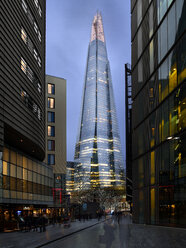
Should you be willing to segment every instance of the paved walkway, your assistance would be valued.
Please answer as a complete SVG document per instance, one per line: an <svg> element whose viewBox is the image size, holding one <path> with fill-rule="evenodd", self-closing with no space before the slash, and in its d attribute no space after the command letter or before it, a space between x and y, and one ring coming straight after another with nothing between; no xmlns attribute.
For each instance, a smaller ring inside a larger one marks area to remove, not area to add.
<svg viewBox="0 0 186 248"><path fill-rule="evenodd" d="M95 225L100 223L104 221L104 219L103 219L99 221L96 219L91 219L93 220L79 221L72 222L70 227L65 229L62 223L60 227L59 224L54 225L56 226L51 225L46 227L46 231L44 232L32 232L34 231L28 232L20 232L22 231L7 233L0 233L0 247L3 248L32 248L41 247L45 244L54 240L56 240L64 236L68 236L69 234L78 232L79 231Z"/></svg>

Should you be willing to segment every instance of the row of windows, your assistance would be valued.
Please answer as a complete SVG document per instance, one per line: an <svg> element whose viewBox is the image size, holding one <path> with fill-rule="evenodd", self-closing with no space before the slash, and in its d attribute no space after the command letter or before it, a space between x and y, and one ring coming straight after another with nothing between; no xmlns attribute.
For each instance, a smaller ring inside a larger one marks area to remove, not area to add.
<svg viewBox="0 0 186 248"><path fill-rule="evenodd" d="M41 119L41 110L38 106L34 101L28 94L25 90L21 90L21 97L23 101L30 110L35 114L36 114L37 117L40 121Z"/></svg>
<svg viewBox="0 0 186 248"><path fill-rule="evenodd" d="M54 109L55 107L55 99L53 98L48 97L48 108Z"/></svg>
<svg viewBox="0 0 186 248"><path fill-rule="evenodd" d="M41 6L39 4L38 0L34 0L35 5L37 9L39 16L42 17L42 13Z"/></svg>
<svg viewBox="0 0 186 248"><path fill-rule="evenodd" d="M31 40L24 29L22 27L21 29L21 37L24 42L27 46L30 51L33 55L37 62L40 68L41 66L41 59Z"/></svg>
<svg viewBox="0 0 186 248"><path fill-rule="evenodd" d="M178 85L182 83L186 76L186 65L184 61L186 54L186 49L185 45L186 39L186 35L184 35L178 44L164 61L145 86L139 93L138 97L136 97L133 103L133 107L135 114L133 117L133 125L135 128L137 124L145 118L148 113L150 112L170 94ZM137 81L136 78L133 83L133 92L134 94L143 86L143 81L139 81L139 76ZM144 75L143 68L145 69L145 62L141 67L142 72L140 73L141 77ZM138 110L139 106L144 106L140 108L140 113ZM146 100L144 103L144 98Z"/></svg>
<svg viewBox="0 0 186 248"><path fill-rule="evenodd" d="M171 185L174 180L177 180L177 184L180 179L186 177L186 166L185 162L186 156L186 147L184 146L186 139L186 134L184 133L178 137L180 139L173 139L169 140L156 149L141 157L133 163L133 168L135 172L134 175L135 180L133 180L134 184L134 189L156 184L163 185Z"/></svg>
<svg viewBox="0 0 186 248"><path fill-rule="evenodd" d="M21 63L20 61L21 66L21 70L25 73L28 78L34 85L37 89L40 94L41 94L42 90L41 85L37 77L33 71L32 71L30 67L27 63L23 58L22 56L21 58Z"/></svg>
<svg viewBox="0 0 186 248"><path fill-rule="evenodd" d="M26 14L27 14L28 18L32 25L34 29L36 34L37 34L38 39L41 43L41 33L37 25L35 20L34 19L33 14L32 16L31 12L26 3L25 0L22 0L22 7Z"/></svg>
<svg viewBox="0 0 186 248"><path fill-rule="evenodd" d="M157 5L158 13L157 11L158 24L159 24L165 14L167 10L171 4L173 0L157 0ZM179 1L181 0L177 0Z"/></svg>
<svg viewBox="0 0 186 248"><path fill-rule="evenodd" d="M48 94L55 94L55 85L54 84L50 84L49 82L48 87Z"/></svg>
<svg viewBox="0 0 186 248"><path fill-rule="evenodd" d="M185 120L186 112L186 86L185 84L176 91L154 112L134 131L133 140L134 145L133 148L133 154L134 158L143 153L147 151L155 145L157 145L161 142L167 139L177 139L177 134L183 131L186 127L186 118Z"/></svg>
<svg viewBox="0 0 186 248"><path fill-rule="evenodd" d="M180 1L175 1L166 17L163 21L153 39L151 43L147 49L150 49L149 54L150 52L151 60L158 56L158 64L162 60L166 53L183 32L185 28L184 19L184 14L185 16L184 9L184 0L178 0ZM142 24L139 29L137 34L132 43L132 67L134 68L138 58L140 57L143 51L153 34L154 30L154 19L153 15L155 10L152 2L144 20ZM157 45L156 45L158 41L158 53L154 57L154 49ZM182 21L182 25L178 24ZM153 67L151 71L152 73Z"/></svg>
<svg viewBox="0 0 186 248"><path fill-rule="evenodd" d="M51 178L53 178L53 174L51 169L45 166L41 163L36 162L20 154L8 149L4 147L3 151L3 174L7 175L11 175L9 173L13 173L13 170L24 170L19 167L26 169L27 169L29 175L34 172L38 175L37 177L41 175ZM9 163L10 163L15 166L11 166L12 168L12 169L9 167ZM7 162L6 165L4 163ZM15 174L13 175L16 175L16 171ZM18 172L17 172L18 174L20 173ZM5 172L6 169L6 174ZM10 171L12 170L12 172Z"/></svg>
<svg viewBox="0 0 186 248"><path fill-rule="evenodd" d="M48 165L54 165L55 163L55 155L53 154L48 154Z"/></svg>
<svg viewBox="0 0 186 248"><path fill-rule="evenodd" d="M24 180L17 178L3 175L3 189L6 190L16 191L20 192L29 193L33 194L46 195L50 196L52 192L52 186L49 186L38 183L35 183L30 181Z"/></svg>

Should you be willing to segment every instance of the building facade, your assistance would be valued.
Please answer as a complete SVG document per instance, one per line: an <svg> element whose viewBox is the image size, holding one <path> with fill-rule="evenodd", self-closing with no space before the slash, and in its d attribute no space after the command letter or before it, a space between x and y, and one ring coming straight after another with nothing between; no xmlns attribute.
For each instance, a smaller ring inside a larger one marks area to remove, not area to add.
<svg viewBox="0 0 186 248"><path fill-rule="evenodd" d="M77 169L75 173L75 186L77 190L82 184L85 189L89 189L99 187L124 187L124 166L121 153L120 140L117 123L116 113L111 78L110 67L107 55L106 46L101 15L98 12L94 17L92 25L91 37L88 49L87 66L86 71L81 115L80 124L76 146L75 155L75 162L77 162Z"/></svg>
<svg viewBox="0 0 186 248"><path fill-rule="evenodd" d="M75 162L69 161L67 161L66 174L66 190L67 194L71 195L71 194L74 190L74 176L75 166L76 166Z"/></svg>
<svg viewBox="0 0 186 248"><path fill-rule="evenodd" d="M182 0L153 0L149 1L131 0L132 46L132 117L133 177L133 220L137 223L147 223L152 224L184 226L186 222L186 64L185 60L186 56L186 1Z"/></svg>
<svg viewBox="0 0 186 248"><path fill-rule="evenodd" d="M36 206L42 208L52 203L51 186L52 188L52 170L47 166L42 163L45 156L45 22L45 17L46 1L36 1L19 0L17 1L0 1L0 31L1 35L0 54L0 153L0 215L3 220L0 224L5 223L8 215L12 219L12 214L15 215L17 210L22 211L24 207L30 208L31 203L32 209Z"/></svg>
<svg viewBox="0 0 186 248"><path fill-rule="evenodd" d="M66 80L62 78L54 77L55 76L46 75L46 135L46 154L45 161L53 170L54 176L54 180L53 195L55 203L60 207L65 196L66 192L65 188L66 182L65 183L66 177L66 118Z"/></svg>
<svg viewBox="0 0 186 248"><path fill-rule="evenodd" d="M126 149L126 200L131 206L132 204L132 189L133 185L132 184L132 90L131 71L131 65L129 64L125 64L125 125L126 133L125 131Z"/></svg>

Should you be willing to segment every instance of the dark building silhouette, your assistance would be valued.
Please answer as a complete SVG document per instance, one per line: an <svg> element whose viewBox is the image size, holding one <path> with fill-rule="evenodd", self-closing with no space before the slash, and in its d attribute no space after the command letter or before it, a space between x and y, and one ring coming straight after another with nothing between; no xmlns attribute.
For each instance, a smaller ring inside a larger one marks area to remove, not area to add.
<svg viewBox="0 0 186 248"><path fill-rule="evenodd" d="M131 0L132 46L132 98L133 102L132 107L132 152L133 198L133 221L137 223L142 223L168 225L185 226L186 220L186 59L186 1L182 0L161 0L147 1Z"/></svg>
<svg viewBox="0 0 186 248"><path fill-rule="evenodd" d="M52 169L42 162L45 156L45 23L46 1L36 0L32 1L24 0L18 0L16 1L0 1L0 31L1 35L0 44L0 215L5 217L2 223L8 224L10 219L17 215L17 211L32 210L36 204L38 208L45 207L52 202L52 195L51 189L53 181L53 176Z"/></svg>
<svg viewBox="0 0 186 248"><path fill-rule="evenodd" d="M131 205L132 201L132 91L131 72L131 68L130 64L125 64L125 118L126 136L125 134L126 142L126 198L127 202Z"/></svg>

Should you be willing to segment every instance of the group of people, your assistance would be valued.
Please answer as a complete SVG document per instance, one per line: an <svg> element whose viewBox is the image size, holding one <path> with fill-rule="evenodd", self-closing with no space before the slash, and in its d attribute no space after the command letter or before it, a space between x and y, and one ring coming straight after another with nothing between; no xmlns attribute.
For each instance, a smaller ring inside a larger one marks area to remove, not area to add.
<svg viewBox="0 0 186 248"><path fill-rule="evenodd" d="M37 217L32 216L20 217L18 222L19 224L19 229L22 231L28 231L30 232L32 230L37 232L39 228L40 233L41 232L45 232L46 230L46 225L48 224L48 220L45 216L41 215Z"/></svg>

